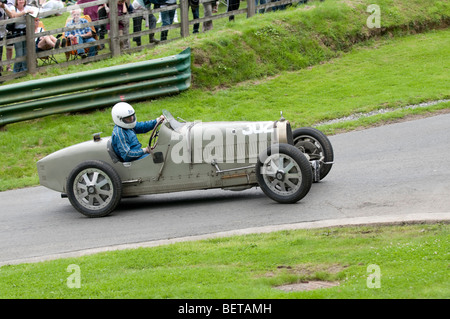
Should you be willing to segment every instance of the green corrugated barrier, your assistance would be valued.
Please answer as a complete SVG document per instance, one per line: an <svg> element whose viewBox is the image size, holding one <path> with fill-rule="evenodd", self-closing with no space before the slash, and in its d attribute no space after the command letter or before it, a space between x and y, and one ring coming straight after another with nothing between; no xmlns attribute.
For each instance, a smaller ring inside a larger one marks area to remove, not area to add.
<svg viewBox="0 0 450 319"><path fill-rule="evenodd" d="M0 86L0 126L12 123L64 112L71 112L107 106L111 106L120 101L134 101L177 93L189 89L191 77L190 62L191 52L189 48L176 55L147 61L128 64L90 71L9 85Z"/></svg>

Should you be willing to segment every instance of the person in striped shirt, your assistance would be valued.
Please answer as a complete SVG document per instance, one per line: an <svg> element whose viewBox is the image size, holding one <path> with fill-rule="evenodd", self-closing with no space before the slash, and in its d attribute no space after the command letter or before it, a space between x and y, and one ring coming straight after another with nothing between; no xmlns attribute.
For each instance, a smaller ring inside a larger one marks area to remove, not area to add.
<svg viewBox="0 0 450 319"><path fill-rule="evenodd" d="M89 26L84 27L83 24L89 23L87 19L81 17L81 9L75 9L71 11L71 15L72 19L67 23L66 27L74 29L65 32L65 37L70 40L70 44L81 44L95 42L96 40L94 39L92 30ZM95 56L97 52L97 46L93 46L89 47L88 55L86 56L84 48L78 49L77 52L82 58Z"/></svg>

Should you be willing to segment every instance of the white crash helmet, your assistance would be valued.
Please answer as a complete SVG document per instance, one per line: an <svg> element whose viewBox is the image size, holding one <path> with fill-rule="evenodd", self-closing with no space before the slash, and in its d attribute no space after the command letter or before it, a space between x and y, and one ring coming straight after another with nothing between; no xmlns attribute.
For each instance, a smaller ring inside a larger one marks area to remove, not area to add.
<svg viewBox="0 0 450 319"><path fill-rule="evenodd" d="M124 102L120 102L116 104L115 104L113 108L112 109L112 116L114 123L120 127L127 129L133 129L136 125L137 120L136 117L134 109L130 104Z"/></svg>

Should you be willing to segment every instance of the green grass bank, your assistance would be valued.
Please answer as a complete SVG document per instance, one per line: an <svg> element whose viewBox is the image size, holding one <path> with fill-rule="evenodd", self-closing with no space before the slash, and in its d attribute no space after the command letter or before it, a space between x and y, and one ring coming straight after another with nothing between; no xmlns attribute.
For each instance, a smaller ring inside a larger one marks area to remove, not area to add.
<svg viewBox="0 0 450 319"><path fill-rule="evenodd" d="M275 232L180 243L157 247L111 252L76 258L62 259L40 263L4 266L0 268L0 298L48 299L97 298L105 299L126 298L164 299L168 298L197 299L298 299L422 299L426 298L447 299L450 293L450 280L448 275L449 247L449 224L444 224L420 225L348 227ZM332 288L285 292L276 288L280 286L307 281L317 281L336 284Z"/></svg>
<svg viewBox="0 0 450 319"><path fill-rule="evenodd" d="M200 87L211 88L223 86L231 86L244 81L278 74L282 71L292 71L318 64L347 52L356 44L384 36L392 37L448 27L450 20L450 3L446 1L417 0L407 1L380 0L376 2L380 9L380 28L368 28L367 21L370 15L366 9L375 2L369 0L359 1L339 1L311 2L311 6L298 6L281 13L258 15L249 19L242 19L238 25L233 25L206 38L198 45L192 45L194 58L193 63L194 85Z"/></svg>

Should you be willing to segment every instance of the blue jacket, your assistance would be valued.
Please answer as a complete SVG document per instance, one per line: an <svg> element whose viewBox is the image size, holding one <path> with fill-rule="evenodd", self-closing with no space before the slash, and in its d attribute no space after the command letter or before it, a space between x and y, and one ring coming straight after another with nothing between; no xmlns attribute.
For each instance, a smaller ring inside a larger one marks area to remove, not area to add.
<svg viewBox="0 0 450 319"><path fill-rule="evenodd" d="M142 122L137 122L135 128L131 129L125 129L120 127L116 125L113 130L112 137L112 145L114 150L117 155L121 157L123 161L128 162L136 160L148 155L142 150L142 146L137 137L136 134L144 133L148 132L154 128L157 122L155 119L150 121Z"/></svg>

